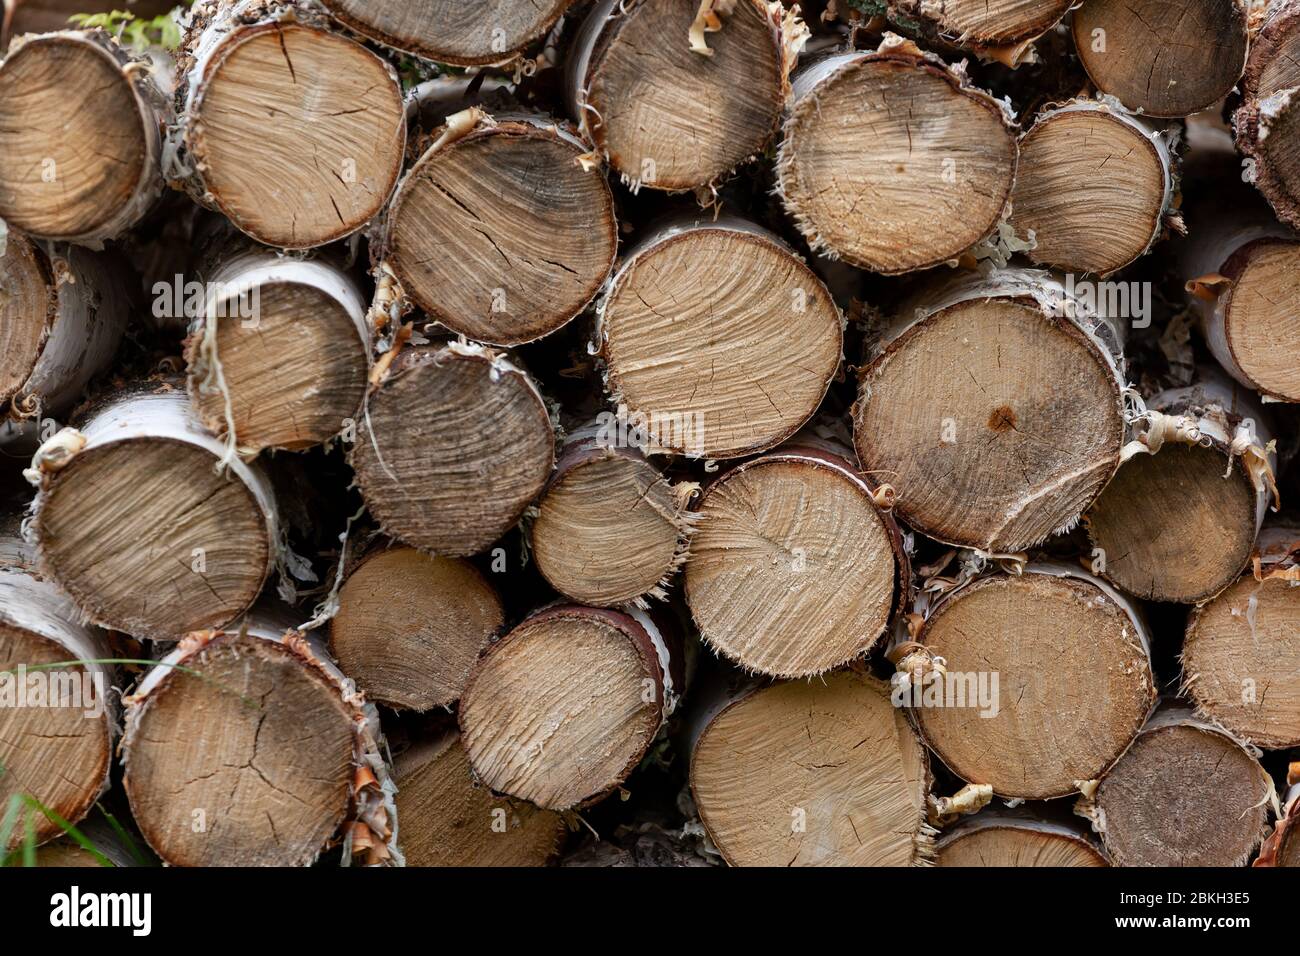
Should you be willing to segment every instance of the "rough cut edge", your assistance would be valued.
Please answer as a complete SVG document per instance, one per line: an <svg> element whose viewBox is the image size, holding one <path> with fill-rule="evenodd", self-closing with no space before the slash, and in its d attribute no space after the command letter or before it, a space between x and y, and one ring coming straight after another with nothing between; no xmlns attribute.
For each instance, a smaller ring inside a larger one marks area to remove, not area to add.
<svg viewBox="0 0 1300 956"><path fill-rule="evenodd" d="M1288 793L1284 811L1280 813L1273 832L1265 841L1258 857L1253 863L1253 867L1277 867L1279 858L1284 847L1295 837L1295 833L1300 826L1300 784L1295 784Z"/></svg>
<svg viewBox="0 0 1300 956"><path fill-rule="evenodd" d="M1283 39L1288 33L1300 30L1300 5L1291 0L1253 0L1249 9L1252 39L1240 85L1243 97L1232 117L1235 144L1243 157L1244 179L1256 185L1280 220L1295 228L1300 228L1300 199L1280 181L1263 157L1261 146L1269 135L1271 125L1300 94L1300 87L1281 90L1261 98L1260 81L1269 62L1266 57L1277 55Z"/></svg>
<svg viewBox="0 0 1300 956"><path fill-rule="evenodd" d="M1085 847L1097 855L1107 866L1111 865L1104 848L1086 829L1039 816L1035 810L1019 807L990 807L962 819L951 828L944 831L936 846L936 853L941 854L944 849L963 838L977 832L992 829L1004 829L1030 832L1060 838Z"/></svg>

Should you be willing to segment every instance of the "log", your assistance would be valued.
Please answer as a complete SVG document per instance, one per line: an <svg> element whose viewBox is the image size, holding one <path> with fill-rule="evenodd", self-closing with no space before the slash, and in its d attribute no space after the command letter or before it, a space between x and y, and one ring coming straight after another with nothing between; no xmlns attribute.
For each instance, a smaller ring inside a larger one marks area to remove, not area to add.
<svg viewBox="0 0 1300 956"><path fill-rule="evenodd" d="M1244 73L1248 47L1248 5L1246 0L1185 0L1174 5L1163 0L1091 0L1073 16L1073 35L1080 60L1098 91L1115 97L1130 109L1158 118L1183 117L1210 107L1230 93Z"/></svg>
<svg viewBox="0 0 1300 956"><path fill-rule="evenodd" d="M186 351L188 390L205 427L249 459L268 449L299 451L324 442L356 424L364 399L370 363L371 334L362 293L350 275L327 259L307 260L282 256L262 248L237 244L204 270L206 295L192 325ZM154 291L165 296L182 282L179 275L172 287L160 283Z"/></svg>
<svg viewBox="0 0 1300 956"><path fill-rule="evenodd" d="M1035 245L1026 253L1035 263L1066 271L1108 275L1129 265L1148 252L1165 231L1174 209L1176 160L1170 146L1177 133L1133 115L1114 104L1102 101L1078 100L1041 113L1020 140L1020 156L1009 222L1020 236L1032 236Z"/></svg>
<svg viewBox="0 0 1300 956"><path fill-rule="evenodd" d="M989 808L963 821L943 834L936 843L936 866L946 867L1104 867L1110 865L1096 842L1078 828L1042 818L1033 813Z"/></svg>
<svg viewBox="0 0 1300 956"><path fill-rule="evenodd" d="M1018 151L1014 123L1007 109L934 56L890 34L877 52L851 52L827 57L796 76L777 162L778 188L787 212L814 251L889 276L922 269L955 259L994 233L1006 212L1016 173Z"/></svg>
<svg viewBox="0 0 1300 956"><path fill-rule="evenodd" d="M322 0L323 5L342 23L358 33L391 47L440 63L461 66L502 64L515 58L530 44L546 33L576 0L541 0L537 3L519 3L514 0L481 0L474 4L465 4L456 0Z"/></svg>
<svg viewBox="0 0 1300 956"><path fill-rule="evenodd" d="M955 591L932 608L916 640L935 658L943 658L948 673L935 677L935 684L914 684L901 699L912 704L920 733L936 754L955 774L968 782L991 785L996 796L1018 799L1049 799L1073 793L1108 769L1129 746L1156 704L1156 690L1146 629L1133 606L1105 582L1066 565L1034 561L1019 576L994 573Z"/></svg>
<svg viewBox="0 0 1300 956"><path fill-rule="evenodd" d="M1265 833L1269 803L1274 797L1273 783L1255 758L1240 743L1224 731L1193 719L1187 709L1175 706L1163 709L1147 725L1121 760L1100 781L1093 800L1083 799L1075 811L1091 820L1112 862L1118 866L1173 866L1222 867L1243 866L1260 845Z"/></svg>
<svg viewBox="0 0 1300 956"><path fill-rule="evenodd" d="M1182 659L1185 686L1202 717L1254 745L1270 749L1286 749L1300 746L1300 689L1293 678L1300 669L1300 589L1293 583L1300 579L1297 558L1300 554L1300 530L1284 525L1266 526L1258 541L1255 569L1202 606L1193 609L1188 621Z"/></svg>
<svg viewBox="0 0 1300 956"><path fill-rule="evenodd" d="M990 274L966 273L922 286L880 338L878 353L859 374L859 396L854 408L854 442L863 470L889 482L897 491L896 513L908 524L942 542L994 552L1013 552L1028 548L1073 525L1119 467L1124 435L1124 377L1118 325L1097 315L1077 293L1046 273L1012 268Z"/></svg>
<svg viewBox="0 0 1300 956"><path fill-rule="evenodd" d="M1073 0L947 0L938 4L928 0L889 0L889 13L894 23L904 20L919 26L924 36L954 43L993 58L1010 58L1014 64L1017 58L1008 48L1014 49L1028 44L1053 28L1071 8Z"/></svg>
<svg viewBox="0 0 1300 956"><path fill-rule="evenodd" d="M1084 518L1099 573L1126 592L1143 599L1198 604L1210 599L1236 581L1246 565L1275 489L1276 455L1269 450L1270 428L1248 393L1219 374L1202 368L1198 384L1157 394L1150 401L1138 439L1125 448L1125 462Z"/></svg>
<svg viewBox="0 0 1300 956"><path fill-rule="evenodd" d="M529 530L531 549L539 571L555 589L573 601L596 606L613 606L634 602L644 605L646 596L665 597L668 583L684 560L691 519L685 507L699 486L691 482L675 484L635 448L618 447L615 436L602 435L602 426L578 431L570 438L540 499Z"/></svg>
<svg viewBox="0 0 1300 956"><path fill-rule="evenodd" d="M726 861L732 866L921 866L932 859L934 830L926 821L930 776L927 754L902 711L890 705L888 688L877 680L842 670L815 682L790 681L720 700L698 717L703 726L691 758L690 783L702 824Z"/></svg>
<svg viewBox="0 0 1300 956"><path fill-rule="evenodd" d="M793 11L755 0L712 4L721 29L707 34L694 32L703 6L696 0L598 0L578 31L566 59L566 88L570 112L585 137L635 191L643 187L671 191L713 187L739 166L761 153L777 131L792 65L808 32Z"/></svg>
<svg viewBox="0 0 1300 956"><path fill-rule="evenodd" d="M162 128L168 110L163 95L148 76L148 69L101 30L61 32L37 36L15 43L0 66L0 219L31 236L97 247L134 227L154 205L162 191Z"/></svg>
<svg viewBox="0 0 1300 956"><path fill-rule="evenodd" d="M426 867L507 867L542 866L554 859L568 831L562 815L532 806L528 802L495 797L487 788L473 779L470 763L458 734L453 731L416 744L395 758L396 804L400 822L401 843L407 865Z"/></svg>
<svg viewBox="0 0 1300 956"><path fill-rule="evenodd" d="M725 217L709 224L675 224L651 232L625 256L609 285L600 314L598 337L608 369L607 382L613 401L645 419L650 439L649 450L709 459L737 458L773 447L794 434L815 413L838 370L844 344L840 313L822 281L778 238L751 223Z"/></svg>
<svg viewBox="0 0 1300 956"><path fill-rule="evenodd" d="M329 17L305 0L204 0L193 8L193 20L178 62L179 134L173 148L174 177L200 202L223 212L238 229L265 245L291 249L309 249L353 234L381 212L398 181L406 139L405 113L399 82L393 67L361 45L328 29Z"/></svg>
<svg viewBox="0 0 1300 956"><path fill-rule="evenodd" d="M453 343L442 347L415 347L400 354L383 384L370 395L364 422L351 456L358 484L370 512L390 537L434 554L453 557L478 554L513 526L542 490L555 462L555 433L547 408L533 380L503 353Z"/></svg>
<svg viewBox="0 0 1300 956"><path fill-rule="evenodd" d="M117 258L76 247L33 242L16 233L9 235L0 256L0 285L6 294L0 297L0 410L8 409L12 418L39 418L63 413L77 401L90 381L107 369L119 346L130 310L130 294L122 276L125 264Z"/></svg>
<svg viewBox="0 0 1300 956"><path fill-rule="evenodd" d="M348 575L338 595L338 610L330 622L329 649L343 670L370 699L397 709L424 711L453 704L460 696L475 660L504 625L504 610L495 589L473 565L463 559L432 557L409 547L395 546L371 550Z"/></svg>
<svg viewBox="0 0 1300 956"><path fill-rule="evenodd" d="M475 109L444 129L401 181L387 215L384 260L413 304L451 330L473 340L496 345L519 345L558 330L588 306L613 269L618 242L613 198L599 165L586 169L578 162L589 150L570 129L544 117L501 115L499 121Z"/></svg>
<svg viewBox="0 0 1300 956"><path fill-rule="evenodd" d="M33 525L43 571L68 592L88 617L103 626L153 640L175 640L191 631L224 626L248 610L281 558L280 521L269 481L258 467L233 459L224 474L218 471L226 449L203 429L179 386L165 384L125 389L89 411L77 429L65 429L46 442L33 458L32 478L39 483Z"/></svg>
<svg viewBox="0 0 1300 956"><path fill-rule="evenodd" d="M1300 840L1295 837L1300 828L1300 766L1293 763L1288 778L1291 788L1288 792L1282 815L1253 865L1257 867L1300 867Z"/></svg>
<svg viewBox="0 0 1300 956"><path fill-rule="evenodd" d="M900 530L888 509L889 489L876 489L853 465L850 451L795 440L773 452L737 465L709 486L699 502L685 578L685 594L703 642L747 670L778 677L811 677L867 654L885 634L896 607L908 590L910 569Z"/></svg>
<svg viewBox="0 0 1300 956"><path fill-rule="evenodd" d="M596 802L622 784L642 760L683 688L680 657L672 654L672 634L641 611L622 612L562 604L535 613L490 648L473 670L460 702L459 717L462 742L477 777L496 792L524 799L546 810L566 810Z"/></svg>
<svg viewBox="0 0 1300 956"><path fill-rule="evenodd" d="M1253 41L1242 84L1242 100L1232 119L1237 147L1246 158L1247 175L1269 202L1280 220L1300 229L1300 165L1294 159L1299 128L1296 121L1297 107L1293 105L1300 82L1300 4L1293 0L1273 0L1268 5L1263 23Z"/></svg>

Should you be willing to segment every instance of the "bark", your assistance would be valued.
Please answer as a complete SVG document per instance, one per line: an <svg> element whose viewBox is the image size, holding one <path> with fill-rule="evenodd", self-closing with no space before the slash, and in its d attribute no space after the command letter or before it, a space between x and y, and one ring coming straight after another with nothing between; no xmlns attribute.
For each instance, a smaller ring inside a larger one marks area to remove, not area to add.
<svg viewBox="0 0 1300 956"><path fill-rule="evenodd" d="M844 259L853 266L888 275L905 273L953 260L994 233L1006 214L1018 163L1015 124L1006 107L968 83L965 75L908 42L889 34L876 52L851 52L830 56L805 69L796 77L777 162L778 189L788 212L814 252Z"/></svg>
<svg viewBox="0 0 1300 956"><path fill-rule="evenodd" d="M936 865L955 867L1103 867L1110 866L1099 845L1079 827L1048 819L1032 811L989 808L947 830L936 843Z"/></svg>
<svg viewBox="0 0 1300 956"><path fill-rule="evenodd" d="M168 174L200 202L225 214L236 227L265 245L306 250L353 234L379 215L396 185L406 141L405 111L397 75L391 66L366 48L329 29L331 20L306 0L204 0L194 8L192 25L178 60L178 128L166 156Z"/></svg>
<svg viewBox="0 0 1300 956"><path fill-rule="evenodd" d="M1295 159L1297 136L1297 106L1292 104L1300 93L1300 68L1296 65L1300 51L1300 4L1292 0L1273 0L1268 5L1265 19L1253 42L1242 84L1242 101L1233 118L1237 146L1246 159L1247 175L1269 202L1279 219L1293 227L1300 227L1300 168Z"/></svg>
<svg viewBox="0 0 1300 956"><path fill-rule="evenodd" d="M149 76L148 62L136 59L101 30L66 31L38 36L15 43L0 66L0 219L32 236L96 247L119 237L138 223L158 200L163 184L160 165L164 124L169 114L163 95Z"/></svg>
<svg viewBox="0 0 1300 956"><path fill-rule="evenodd" d="M1253 865L1257 867L1300 867L1300 839L1295 838L1300 829L1300 782L1294 782L1288 792L1283 814L1276 824L1274 830L1265 843L1258 858ZM1292 764L1288 782L1294 781L1300 775L1300 769L1296 764Z"/></svg>

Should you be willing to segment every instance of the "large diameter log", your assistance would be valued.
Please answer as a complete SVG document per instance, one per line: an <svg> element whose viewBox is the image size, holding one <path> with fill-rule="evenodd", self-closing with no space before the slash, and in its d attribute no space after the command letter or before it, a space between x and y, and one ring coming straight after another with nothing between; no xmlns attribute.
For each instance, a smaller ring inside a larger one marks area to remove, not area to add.
<svg viewBox="0 0 1300 956"><path fill-rule="evenodd" d="M1300 687L1294 677L1300 673L1300 589L1295 582L1300 580L1297 556L1300 552L1300 532L1288 527L1265 528L1258 542L1258 565L1202 607L1193 610L1188 622L1183 652L1184 684L1202 714L1252 744L1269 749L1300 747Z"/></svg>
<svg viewBox="0 0 1300 956"><path fill-rule="evenodd" d="M148 77L148 71L102 30L61 32L32 37L15 44L0 66L0 219L33 236L95 246L129 231L147 213L161 193L162 118L167 108L163 96Z"/></svg>
<svg viewBox="0 0 1300 956"><path fill-rule="evenodd" d="M890 13L921 25L927 36L934 35L954 41L978 52L995 52L997 48L1011 47L1031 41L1045 33L1057 24L1071 8L1073 0L948 0L938 3L928 0L887 0Z"/></svg>
<svg viewBox="0 0 1300 956"><path fill-rule="evenodd" d="M398 709L424 711L456 702L480 653L504 626L504 610L496 591L473 565L463 559L432 557L409 547L396 546L367 554L348 575L338 594L338 610L330 622L330 650L342 669L369 698Z"/></svg>
<svg viewBox="0 0 1300 956"><path fill-rule="evenodd" d="M1125 591L1141 599L1201 604L1234 583L1245 568L1274 491L1275 454L1268 450L1269 434L1263 416L1243 389L1202 369L1198 385L1164 392L1150 399L1145 431L1125 449L1125 462L1085 517L1097 572Z"/></svg>
<svg viewBox="0 0 1300 956"><path fill-rule="evenodd" d="M491 647L473 671L460 701L459 719L463 745L478 778L495 791L528 800L543 809L564 810L593 802L619 786L641 761L683 688L679 662L674 661L669 635L641 611L621 612L562 604L536 613Z"/></svg>
<svg viewBox="0 0 1300 956"><path fill-rule="evenodd" d="M1218 728L1193 720L1184 708L1164 709L1144 728L1129 750L1097 786L1094 800L1082 800L1076 811L1091 819L1114 866L1177 866L1216 867L1243 866L1263 840L1274 785L1256 759L1238 741Z"/></svg>
<svg viewBox="0 0 1300 956"><path fill-rule="evenodd" d="M250 458L267 449L301 450L331 439L359 419L370 363L370 334L362 293L349 275L326 260L305 261L250 247L228 256L208 272L206 301L193 326L187 348L188 390L205 427Z"/></svg>
<svg viewBox="0 0 1300 956"><path fill-rule="evenodd" d="M880 353L860 374L860 395L854 409L854 443L864 471L879 474L899 493L895 511L909 524L942 542L1006 554L1033 546L1074 523L1118 469L1124 436L1123 381L1116 326L1089 312L1085 303L1049 274L1026 270L1008 270L989 275L960 275L923 288L884 336Z"/></svg>
<svg viewBox="0 0 1300 956"><path fill-rule="evenodd" d="M1094 841L1075 827L1025 814L989 808L945 831L936 844L936 865L943 867L1103 867L1110 865Z"/></svg>
<svg viewBox="0 0 1300 956"><path fill-rule="evenodd" d="M1300 165L1295 158L1300 135L1300 38L1300 4L1292 0L1273 0L1268 6L1265 20L1253 42L1242 85L1242 102L1233 118L1237 147L1247 159L1247 175L1269 202L1280 219L1294 227L1300 227Z"/></svg>
<svg viewBox="0 0 1300 956"><path fill-rule="evenodd" d="M118 260L77 247L51 246L33 242L15 233L7 236L0 261L0 408L11 404L17 417L38 417L62 413L78 399L91 379L105 370L114 357L126 326L131 301Z"/></svg>
<svg viewBox="0 0 1300 956"><path fill-rule="evenodd" d="M815 413L837 372L842 354L843 333L839 311L822 281L780 240L753 224L723 218L714 224L673 226L650 235L624 258L604 299L598 332L608 367L607 383L615 401L647 419L651 450L714 459L739 457L770 448L794 434Z"/></svg>
<svg viewBox="0 0 1300 956"><path fill-rule="evenodd" d="M1018 151L1013 122L1003 106L932 56L907 43L895 43L873 53L855 52L830 56L797 75L777 165L778 187L786 209L814 251L881 274L901 274L952 260L992 234L1004 216L1016 173Z"/></svg>
<svg viewBox="0 0 1300 956"><path fill-rule="evenodd" d="M377 743L377 713L364 705L313 639L255 617L243 622L237 631L192 633L144 676L128 699L123 747L124 785L136 822L150 846L168 864L180 866L303 866L312 863L346 822L350 852L367 848L370 860L385 860L393 826L391 799L381 789L383 766Z"/></svg>
<svg viewBox="0 0 1300 956"><path fill-rule="evenodd" d="M93 621L144 639L175 640L190 631L224 626L244 612L257 597L281 556L280 528L271 486L259 468L233 459L224 471L217 469L226 454L222 443L203 429L180 388L165 386L151 390L128 389L91 412L78 429L64 429L38 451L31 471L40 484L33 527L38 542L42 569L61 585Z"/></svg>
<svg viewBox="0 0 1300 956"><path fill-rule="evenodd" d="M447 126L401 182L387 215L385 261L412 302L446 327L473 340L495 345L518 345L557 330L585 309L610 274L617 251L617 231L612 194L599 164L584 168L579 161L589 150L570 130L534 117L502 117L500 123L477 111L468 116L457 114L473 127Z"/></svg>
<svg viewBox="0 0 1300 956"><path fill-rule="evenodd" d="M599 0L582 25L568 54L566 82L571 116L626 183L662 190L684 190L713 185L762 150L776 132L788 86L788 74L801 41L797 14L758 0L731 0L728 12L716 11L722 29L708 34L702 50L692 32L702 5L696 0Z"/></svg>
<svg viewBox="0 0 1300 956"><path fill-rule="evenodd" d="M932 609L917 639L934 656L943 658L948 672L934 677L934 683L912 686L902 699L912 704L922 736L953 773L970 782L991 785L996 796L1046 800L1076 792L1085 782L1099 778L1126 750L1156 704L1156 691L1146 631L1130 604L1107 584L1066 567L1031 563L1020 576L993 574L956 591Z"/></svg>
<svg viewBox="0 0 1300 956"><path fill-rule="evenodd" d="M1210 107L1232 91L1245 70L1248 45L1248 5L1246 0L1181 0L1175 4L1163 0L1091 0L1073 16L1073 33L1078 56L1099 91L1114 96L1128 108L1156 117L1183 117Z"/></svg>
<svg viewBox="0 0 1300 956"><path fill-rule="evenodd" d="M399 82L392 66L361 45L326 29L330 21L319 9L301 0L205 0L193 9L193 22L181 60L179 176L195 198L221 211L242 231L266 245L294 249L312 248L352 234L373 219L387 203L399 176L406 136L405 114Z"/></svg>
<svg viewBox="0 0 1300 956"><path fill-rule="evenodd" d="M1095 101L1077 101L1042 113L1020 140L1020 160L1012 200L1011 224L1019 236L1032 236L1035 244L1026 254L1036 263L1071 272L1109 274L1127 266L1147 252L1163 233L1175 199L1174 160L1169 132L1114 105Z"/></svg>
<svg viewBox="0 0 1300 956"><path fill-rule="evenodd" d="M395 800L400 822L400 843L408 866L435 867L509 867L546 865L557 853L568 830L562 815L518 800L495 797L487 787L473 779L470 763L458 734L451 732L432 740L419 742L394 759L394 777L398 790Z"/></svg>
<svg viewBox="0 0 1300 956"><path fill-rule="evenodd" d="M414 547L444 556L467 556L480 552L512 527L542 490L555 462L555 435L547 407L531 378L501 353L453 344L449 346L408 349L399 356L382 386L370 395L365 420L352 453L352 463L368 509L388 535Z"/></svg>
<svg viewBox="0 0 1300 956"><path fill-rule="evenodd" d="M877 680L843 670L819 680L782 682L726 702L709 720L694 746L690 771L691 787L703 825L726 861L733 866L910 866L930 861L934 831L926 822L930 775L926 753L903 712L891 705L887 688Z"/></svg>
<svg viewBox="0 0 1300 956"><path fill-rule="evenodd" d="M748 670L779 677L808 677L833 669L868 652L884 636L900 594L907 593L909 570L898 526L865 477L846 458L816 447L795 443L735 467L709 486L700 502L685 577L685 594L704 642Z"/></svg>
<svg viewBox="0 0 1300 956"><path fill-rule="evenodd" d="M532 42L545 34L576 0L540 0L536 3L520 3L515 0L478 0L474 3L465 3L460 0L321 0L325 7L341 22L356 32L389 46L440 63L462 66L497 64L511 60Z"/></svg>

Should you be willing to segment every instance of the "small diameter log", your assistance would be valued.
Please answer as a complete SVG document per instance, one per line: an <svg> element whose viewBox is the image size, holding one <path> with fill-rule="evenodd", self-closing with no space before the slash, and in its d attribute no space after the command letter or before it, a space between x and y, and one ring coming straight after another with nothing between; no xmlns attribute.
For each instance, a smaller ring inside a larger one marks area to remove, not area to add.
<svg viewBox="0 0 1300 956"><path fill-rule="evenodd" d="M129 292L121 277L121 263L105 255L76 247L41 245L12 232L6 239L0 258L0 374L0 409L11 404L13 416L34 418L63 412L76 402L91 379L105 370L113 359L125 329L130 307Z"/></svg>
<svg viewBox="0 0 1300 956"><path fill-rule="evenodd" d="M370 395L364 423L352 453L352 464L369 511L391 537L431 553L447 556L467 556L480 552L512 527L541 491L552 470L555 457L555 432L546 406L532 379L505 355L482 348L455 345L406 349L393 364L389 377Z"/></svg>
<svg viewBox="0 0 1300 956"><path fill-rule="evenodd" d="M1142 599L1183 603L1202 603L1227 588L1245 570L1274 489L1275 456L1269 449L1269 429L1243 389L1203 369L1200 384L1162 393L1150 400L1138 439L1125 447L1124 464L1085 517L1096 571L1126 592Z"/></svg>
<svg viewBox="0 0 1300 956"><path fill-rule="evenodd" d="M992 574L952 593L931 611L917 639L935 657L944 657L947 672L908 690L904 700L913 705L920 732L941 760L961 779L991 786L998 797L1046 800L1072 793L1107 770L1130 744L1157 703L1146 630L1129 602L1105 583L1061 564L1029 564L1022 575Z"/></svg>
<svg viewBox="0 0 1300 956"><path fill-rule="evenodd" d="M1247 177L1254 182L1280 219L1293 227L1300 228L1300 162L1296 158L1300 135L1300 3L1295 0L1274 0L1268 5L1266 18L1252 45L1242 85L1242 102L1233 119L1237 147L1246 158Z"/></svg>
<svg viewBox="0 0 1300 956"><path fill-rule="evenodd" d="M194 8L192 27L179 63L181 177L195 198L223 212L239 230L268 245L296 250L315 247L352 234L377 215L390 197L400 172L406 137L405 115L399 82L392 67L360 44L328 30L329 18L305 0L204 0Z"/></svg>
<svg viewBox="0 0 1300 956"><path fill-rule="evenodd" d="M108 787L117 722L116 705L112 698L112 669L104 663L110 656L103 634L85 625L82 615L65 594L16 558L27 551L19 541L0 540L0 551L11 557L0 560L0 769L0 815L10 807L10 800L18 794L35 800L71 824L81 821ZM41 811L25 806L11 835L9 849L25 842L27 821L32 822L38 844L62 834L64 830ZM48 667L70 661L87 662L78 666Z"/></svg>
<svg viewBox="0 0 1300 956"><path fill-rule="evenodd" d="M104 31L63 31L17 41L0 66L0 219L32 236L96 246L121 235L138 223L161 195L162 118L166 111L165 98L149 78L147 67L136 61Z"/></svg>
<svg viewBox="0 0 1300 956"><path fill-rule="evenodd" d="M1147 252L1163 233L1175 199L1174 162L1168 131L1130 114L1115 104L1096 101L1077 101L1041 114L1020 140L1020 159L1012 201L1011 224L1019 236L1033 238L1034 246L1026 253L1034 262L1067 271L1106 275L1127 266Z"/></svg>
<svg viewBox="0 0 1300 956"><path fill-rule="evenodd" d="M1201 714L1247 741L1268 750L1300 747L1300 588L1296 582L1300 580L1300 531L1286 527L1266 528L1259 538L1258 565L1207 604L1192 611L1187 627L1183 653L1184 682Z"/></svg>
<svg viewBox="0 0 1300 956"><path fill-rule="evenodd" d="M511 60L533 41L542 37L576 0L541 0L519 4L518 0L477 0L473 4L459 0L320 0L334 17L354 31L388 46L440 63L462 66L498 64Z"/></svg>
<svg viewBox="0 0 1300 956"><path fill-rule="evenodd" d="M378 717L372 706L365 705L313 639L254 615L235 631L193 633L146 675L127 699L126 728L123 744L124 784L136 823L151 847L167 863L178 866L305 866L313 862L346 821L345 854L366 851L369 863L387 860L394 821L391 792L377 742Z"/></svg>
<svg viewBox="0 0 1300 956"><path fill-rule="evenodd" d="M1224 731L1193 719L1185 708L1173 707L1153 717L1127 752L1096 786L1095 800L1082 800L1075 811L1091 819L1114 866L1148 866L1242 867L1264 838L1273 785L1267 774L1245 747Z"/></svg>
<svg viewBox="0 0 1300 956"><path fill-rule="evenodd" d="M330 623L330 651L344 671L369 698L395 708L422 711L449 705L459 698L472 667L481 652L504 625L504 610L496 592L475 566L461 559L432 557L409 547L395 546L368 554L348 575L338 595L338 610Z"/></svg>
<svg viewBox="0 0 1300 956"><path fill-rule="evenodd" d="M1002 48L1026 45L1055 26L1071 8L1074 0L946 0L937 4L931 0L888 0L889 13L897 18L917 22L927 36L933 35L984 54L997 56ZM997 58L1009 57L1014 61L1019 58L1007 52Z"/></svg>
<svg viewBox="0 0 1300 956"><path fill-rule="evenodd" d="M779 677L808 677L830 670L868 652L884 635L896 604L908 587L909 567L900 531L884 499L847 458L830 450L800 444L798 439L777 451L740 464L710 485L699 503L685 578L685 593L703 642L748 670Z"/></svg>
<svg viewBox="0 0 1300 956"><path fill-rule="evenodd" d="M191 330L187 351L189 393L206 428L236 448L241 455L252 458L265 449L301 450L327 441L357 421L365 394L370 360L370 334L362 293L349 275L326 260L303 261L258 248L242 248L208 271L205 302Z"/></svg>
<svg viewBox="0 0 1300 956"><path fill-rule="evenodd" d="M686 505L698 486L689 482L675 485L636 449L616 447L599 434L574 436L560 456L556 469L542 495L530 531L532 553L539 571L556 590L575 601L600 607L643 601L646 596L664 597L667 582L683 561L689 526Z"/></svg>
<svg viewBox="0 0 1300 956"><path fill-rule="evenodd" d="M779 239L751 223L724 218L712 224L672 226L653 233L624 258L603 301L598 333L608 367L607 384L616 404L627 406L643 419L650 438L649 451L678 453L697 458L735 458L770 448L794 434L815 413L836 374L842 356L843 336L840 312L821 280Z"/></svg>
<svg viewBox="0 0 1300 956"><path fill-rule="evenodd" d="M598 164L586 168L578 161L589 149L567 129L542 118L501 116L500 123L478 110L456 115L402 181L387 215L385 261L414 305L453 331L489 345L518 345L555 331L585 309L610 274L619 244L611 190Z"/></svg>
<svg viewBox="0 0 1300 956"><path fill-rule="evenodd" d="M1296 783L1289 791L1282 816L1275 825L1274 832L1266 841L1259 856L1253 865L1257 867L1279 867L1296 868L1300 867L1300 818L1300 783ZM1292 776L1294 777L1300 765L1292 764Z"/></svg>
<svg viewBox="0 0 1300 956"><path fill-rule="evenodd" d="M557 854L568 830L561 814L540 809L526 802L495 797L487 787L474 780L469 761L458 734L451 732L431 741L421 742L394 759L394 776L398 789L395 800L400 822L400 843L408 866L433 867L498 867L543 866Z"/></svg>
<svg viewBox="0 0 1300 956"><path fill-rule="evenodd" d="M1118 329L1047 273L1015 269L990 274L969 273L930 285L902 307L876 358L860 372L860 394L854 409L854 441L863 470L889 482L898 492L897 513L909 524L942 542L1001 553L1023 550L1072 525L1118 469L1125 430Z"/></svg>
<svg viewBox="0 0 1300 956"><path fill-rule="evenodd" d="M596 801L621 784L644 757L682 689L681 671L670 649L671 636L641 611L621 612L563 604L535 613L489 649L472 673L460 703L459 719L463 745L478 778L494 791L525 799L546 810L565 810Z"/></svg>
<svg viewBox="0 0 1300 956"><path fill-rule="evenodd" d="M874 679L843 670L819 680L782 682L727 702L711 716L694 746L690 772L691 789L704 827L726 861L733 866L903 866L923 864L932 857L934 831L926 821L930 776L927 755L903 711L891 705L887 686Z"/></svg>
<svg viewBox="0 0 1300 956"><path fill-rule="evenodd" d="M814 251L884 275L899 274L951 261L992 234L1004 216L1016 173L1018 152L1013 121L1003 106L936 58L893 36L876 53L853 52L830 56L798 74L777 163L778 187L786 208Z"/></svg>
<svg viewBox="0 0 1300 956"><path fill-rule="evenodd" d="M721 22L719 30L707 34L697 28L702 10L698 0L599 0L583 23L567 56L567 89L570 111L583 133L629 185L664 190L684 190L712 186L764 149L776 132L787 91L789 71L807 32L796 13L758 0L732 0L710 14Z"/></svg>
<svg viewBox="0 0 1300 956"><path fill-rule="evenodd" d="M129 389L92 411L78 429L61 430L37 452L30 474L39 484L34 525L43 570L67 591L93 621L140 638L172 641L193 630L224 626L244 612L256 598L282 555L279 523L270 483L258 468L233 459L224 471L218 468L225 454L222 443L203 429L181 389L168 385L153 390Z"/></svg>
<svg viewBox="0 0 1300 956"><path fill-rule="evenodd" d="M945 831L936 844L936 865L950 867L1105 867L1109 864L1095 841L1075 827L1037 818L1033 815L989 808Z"/></svg>

